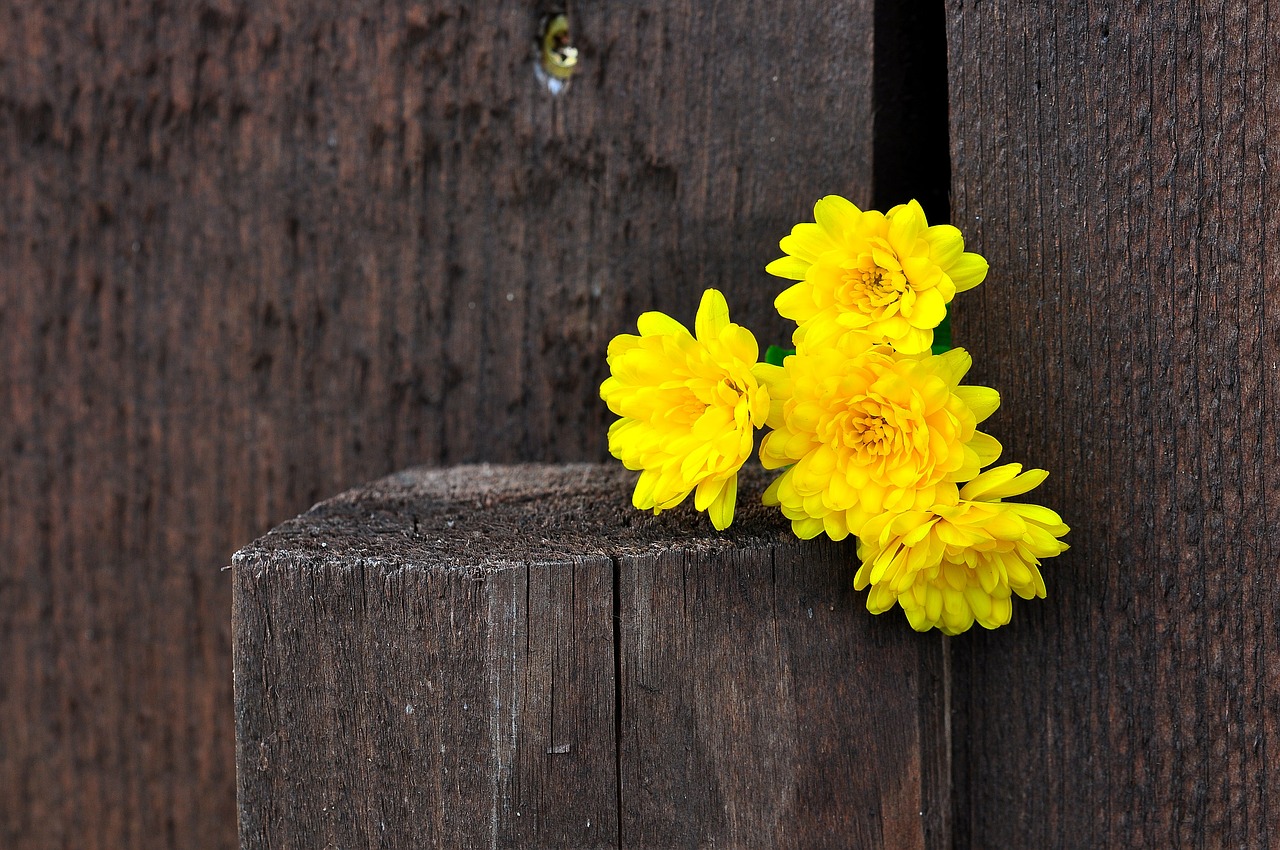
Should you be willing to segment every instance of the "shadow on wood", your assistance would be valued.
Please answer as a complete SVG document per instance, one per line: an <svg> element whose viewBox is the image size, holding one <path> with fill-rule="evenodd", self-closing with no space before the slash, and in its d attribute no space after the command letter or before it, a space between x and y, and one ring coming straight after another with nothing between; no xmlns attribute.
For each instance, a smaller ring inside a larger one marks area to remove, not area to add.
<svg viewBox="0 0 1280 850"><path fill-rule="evenodd" d="M737 521L724 535L686 506L654 518L630 508L631 474L614 467L579 465L411 470L337 497L280 527L236 556L233 618L241 847L379 846L384 847L943 847L949 845L943 642L938 635L916 635L897 619L870 617L852 586L852 546L796 541L781 516L758 505L764 477L744 474Z"/></svg>

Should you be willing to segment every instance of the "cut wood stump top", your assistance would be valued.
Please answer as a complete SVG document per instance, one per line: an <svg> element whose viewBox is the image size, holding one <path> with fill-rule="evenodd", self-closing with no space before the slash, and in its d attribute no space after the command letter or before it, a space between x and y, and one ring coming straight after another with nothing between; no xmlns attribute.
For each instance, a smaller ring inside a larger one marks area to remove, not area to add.
<svg viewBox="0 0 1280 850"><path fill-rule="evenodd" d="M692 499L656 517L631 506L631 493L638 475L617 465L574 464L568 465L461 466L444 469L412 468L349 491L313 507L310 511L281 525L236 554L236 562L262 564L274 561L350 564L354 561L387 569L462 569L495 570L591 555L617 558L657 550L670 551L673 545L692 552L796 542L782 513L760 502L769 478L765 470L744 468L740 474L737 509L732 527L717 533L704 513L694 511Z"/></svg>

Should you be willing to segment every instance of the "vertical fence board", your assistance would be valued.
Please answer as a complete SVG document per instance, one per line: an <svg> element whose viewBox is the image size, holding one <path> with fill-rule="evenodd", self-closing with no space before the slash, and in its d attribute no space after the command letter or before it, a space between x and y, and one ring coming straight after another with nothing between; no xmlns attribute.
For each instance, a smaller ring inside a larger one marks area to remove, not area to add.
<svg viewBox="0 0 1280 850"><path fill-rule="evenodd" d="M1263 2L1046 4L948 3L954 222L991 262L991 275L956 311L956 340L975 354L974 378L1001 389L1005 405L991 424L1009 459L1046 467L1054 473L1037 494L1071 523L1073 550L1046 569L1048 601L1017 606L1011 627L951 641L955 676L956 844L965 847L1265 847L1280 840L1280 805L1276 801L1280 668L1277 664L1278 429L1280 337L1276 333L1277 135L1270 122L1280 102L1279 27Z"/></svg>
<svg viewBox="0 0 1280 850"><path fill-rule="evenodd" d="M651 307L690 319L701 288L716 284L765 340L783 336L768 307L777 287L761 273L779 238L827 190L869 201L872 180L871 2L571 4L582 70L563 97L551 98L533 79L531 49L544 4L505 2L159 2L18 0L0 10L0 393L0 809L0 844L7 848L230 847L235 844L227 578L217 573L234 548L331 492L414 462L600 458L607 414L596 398L606 340Z"/></svg>

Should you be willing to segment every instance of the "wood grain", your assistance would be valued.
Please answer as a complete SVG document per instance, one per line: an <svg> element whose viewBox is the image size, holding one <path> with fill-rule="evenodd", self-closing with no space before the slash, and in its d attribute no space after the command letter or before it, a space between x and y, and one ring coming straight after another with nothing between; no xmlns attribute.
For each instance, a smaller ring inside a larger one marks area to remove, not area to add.
<svg viewBox="0 0 1280 850"><path fill-rule="evenodd" d="M235 559L234 632L241 839L243 847L651 847L939 848L950 847L943 639L909 632L897 619L871 617L851 587L850 546L795 541L784 518L759 503L764 474L744 477L740 510L731 531L721 535L687 506L656 518L635 512L628 500L634 476L615 466L569 465L410 470L323 503L240 552Z"/></svg>
<svg viewBox="0 0 1280 850"><path fill-rule="evenodd" d="M606 341L648 308L690 319L702 288L715 284L763 340L781 339L784 328L768 307L778 287L761 272L781 236L826 191L868 202L873 187L872 4L642 2L570 9L583 68L565 95L553 99L533 78L532 46L544 5L512 2L160 2L19 0L0 9L0 620L0 846L17 850L235 846L228 577L217 572L235 548L329 494L414 462L600 459L607 413L596 398Z"/></svg>
<svg viewBox="0 0 1280 850"><path fill-rule="evenodd" d="M1054 471L1038 495L1072 524L1072 550L1047 568L1048 600L1019 606L1009 629L952 640L956 704L957 847L1267 847L1280 841L1275 750L1280 747L1276 599L1280 598L1277 469L1280 337L1276 335L1277 139L1280 25L1263 3L949 3L954 221L991 261L991 277L956 309L956 339L976 356L973 377L1000 389L1005 403L990 425L1012 459Z"/></svg>
<svg viewBox="0 0 1280 850"><path fill-rule="evenodd" d="M849 547L788 542L728 553L669 550L618 559L621 651L620 784L622 847L949 848L949 761L945 731L943 648L941 637L912 635L897 619L867 615L864 598L851 589Z"/></svg>

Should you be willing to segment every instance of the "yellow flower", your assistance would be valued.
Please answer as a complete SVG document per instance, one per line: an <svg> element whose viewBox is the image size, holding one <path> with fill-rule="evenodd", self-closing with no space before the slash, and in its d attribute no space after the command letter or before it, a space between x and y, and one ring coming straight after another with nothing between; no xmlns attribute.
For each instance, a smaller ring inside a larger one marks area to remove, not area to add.
<svg viewBox="0 0 1280 850"><path fill-rule="evenodd" d="M975 428L999 407L999 394L991 388L959 385L972 360L962 348L939 355L903 355L884 345L869 347L850 334L831 345L811 350L803 339L796 353L763 374L773 400L767 424L774 430L766 436L759 451L765 468L790 467L766 490L764 503L780 505L798 537L806 540L824 532L835 540L857 533L866 522L880 513L919 510L957 498L957 483L972 478L1000 455L1000 443Z"/></svg>
<svg viewBox="0 0 1280 850"><path fill-rule="evenodd" d="M1046 596L1045 585L1039 569L1040 559L1055 556L1069 547L1058 539L1070 530L1056 513L1042 506L1000 502L1002 498L1027 492L1042 482L1048 473L1043 470L1021 471L1021 464L1007 464L982 473L963 488L958 501L921 510L880 515L865 524L858 548L862 564L855 578L855 589L871 588L866 607L876 615L899 603L913 628L923 632L935 627L952 636L968 630L975 621L990 630L1008 623L1012 612L1011 594L1027 599Z"/></svg>
<svg viewBox="0 0 1280 850"><path fill-rule="evenodd" d="M797 344L816 327L826 326L826 332L857 328L889 343L904 354L928 352L933 340L933 330L945 316L946 306L957 293L977 286L984 279L989 265L979 254L966 252L960 231L949 225L930 226L917 201L895 207L888 212L862 211L843 197L832 195L817 201L814 212L815 223L798 223L779 245L788 256L772 261L765 270L774 275L799 282L778 295L775 304L779 314L798 323L795 340Z"/></svg>
<svg viewBox="0 0 1280 850"><path fill-rule="evenodd" d="M722 531L732 522L736 499L738 469L752 453L754 430L763 424L770 406L769 394L757 378L758 345L750 331L729 321L728 307L721 292L709 288L704 294L695 319L696 338L679 322L660 312L646 312L638 319L639 336L621 334L612 340L607 351L611 376L601 385L601 396L612 411L622 417L609 430L609 451L629 469L642 471L632 498L636 508L658 512L677 506L693 491L697 511L707 510L715 528Z"/></svg>

